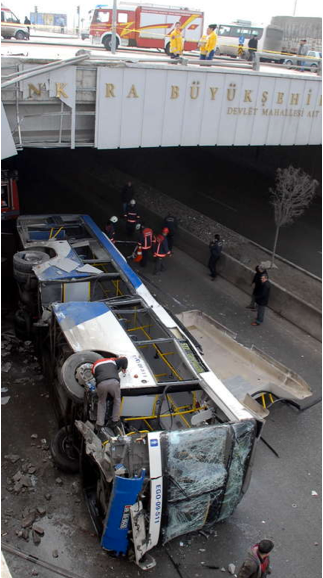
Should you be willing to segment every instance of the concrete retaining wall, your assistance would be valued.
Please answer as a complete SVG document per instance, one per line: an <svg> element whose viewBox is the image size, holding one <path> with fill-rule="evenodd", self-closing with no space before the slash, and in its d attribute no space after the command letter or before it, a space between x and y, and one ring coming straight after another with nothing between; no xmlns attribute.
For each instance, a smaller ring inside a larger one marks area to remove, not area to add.
<svg viewBox="0 0 323 578"><path fill-rule="evenodd" d="M275 283L271 281L271 290L269 307L274 311L303 330L316 339L322 341L321 322L322 324L322 312ZM251 284L254 273L254 271L231 256L223 252L217 268L220 275L246 293L250 296L252 289ZM209 252L207 244L181 227L180 226L175 243L177 247L187 253L196 260L207 266ZM159 231L161 227L161 218L145 208L141 211L149 226L153 227L155 231Z"/></svg>

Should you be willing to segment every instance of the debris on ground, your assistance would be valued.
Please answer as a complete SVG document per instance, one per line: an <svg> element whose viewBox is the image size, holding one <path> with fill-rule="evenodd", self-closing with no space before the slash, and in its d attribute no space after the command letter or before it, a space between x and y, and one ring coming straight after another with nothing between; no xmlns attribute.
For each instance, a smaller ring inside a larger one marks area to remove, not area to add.
<svg viewBox="0 0 323 578"><path fill-rule="evenodd" d="M235 574L236 566L232 563L231 562L228 566L228 572L233 575Z"/></svg>
<svg viewBox="0 0 323 578"><path fill-rule="evenodd" d="M11 362L7 362L3 364L1 368L1 372L8 373L10 370L12 366L12 363Z"/></svg>

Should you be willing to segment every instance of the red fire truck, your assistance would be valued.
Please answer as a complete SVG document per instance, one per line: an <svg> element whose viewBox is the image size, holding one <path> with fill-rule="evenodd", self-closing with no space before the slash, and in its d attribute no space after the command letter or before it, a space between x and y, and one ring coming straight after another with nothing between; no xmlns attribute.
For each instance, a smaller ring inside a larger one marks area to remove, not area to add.
<svg viewBox="0 0 323 578"><path fill-rule="evenodd" d="M1 220L5 220L14 219L19 216L19 200L17 183L18 179L18 171L1 170Z"/></svg>
<svg viewBox="0 0 323 578"><path fill-rule="evenodd" d="M128 2L118 2L116 25L116 49L119 45L149 48L160 48L165 50L168 55L170 42L169 35L178 20L181 24L184 41L184 50L188 51L197 49L199 40L203 33L203 24L204 14L200 11L177 7L148 4L139 4ZM112 36L111 32L112 22L112 5L97 5L94 10L89 11L90 22L89 29L89 35L93 43L102 43L107 50L111 50Z"/></svg>

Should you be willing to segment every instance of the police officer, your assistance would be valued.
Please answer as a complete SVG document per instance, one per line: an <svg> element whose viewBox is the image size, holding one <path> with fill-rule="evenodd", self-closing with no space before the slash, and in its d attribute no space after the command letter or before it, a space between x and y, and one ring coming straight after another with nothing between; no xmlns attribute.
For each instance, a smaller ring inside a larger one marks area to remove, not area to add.
<svg viewBox="0 0 323 578"><path fill-rule="evenodd" d="M213 281L215 279L217 275L216 268L217 261L219 260L222 250L222 243L218 234L214 234L214 239L210 242L209 247L210 255L209 259L208 266L210 270L210 275Z"/></svg>
<svg viewBox="0 0 323 578"><path fill-rule="evenodd" d="M128 236L132 237L136 228L136 224L138 224L140 219L140 215L138 213L136 206L136 201L133 199L131 199L127 207L127 210L124 216L126 221L126 231Z"/></svg>
<svg viewBox="0 0 323 578"><path fill-rule="evenodd" d="M165 269L164 264L164 258L170 255L170 251L168 245L167 238L167 234L163 228L164 234L161 233L157 235L155 241L153 245L154 269L153 275L155 275Z"/></svg>
<svg viewBox="0 0 323 578"><path fill-rule="evenodd" d="M169 250L172 251L173 245L173 240L178 228L178 221L176 217L174 216L169 212L167 216L164 220L163 223L163 227L167 228L168 230L167 238Z"/></svg>

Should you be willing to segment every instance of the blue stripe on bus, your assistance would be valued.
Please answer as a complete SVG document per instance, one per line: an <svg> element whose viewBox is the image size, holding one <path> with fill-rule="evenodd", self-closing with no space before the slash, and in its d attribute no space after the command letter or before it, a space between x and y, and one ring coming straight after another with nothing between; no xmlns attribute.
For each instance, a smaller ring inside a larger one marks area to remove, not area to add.
<svg viewBox="0 0 323 578"><path fill-rule="evenodd" d="M100 316L110 311L110 310L104 303L98 302L69 302L67 303L58 303L52 306L54 313L59 323L64 326L63 330L68 328L70 329L75 326Z"/></svg>
<svg viewBox="0 0 323 578"><path fill-rule="evenodd" d="M100 228L96 225L90 216L86 215L82 215L84 222L88 225L104 248L106 249L118 266L121 269L135 289L138 289L142 282L138 276L124 260L112 243L108 240L102 232Z"/></svg>

